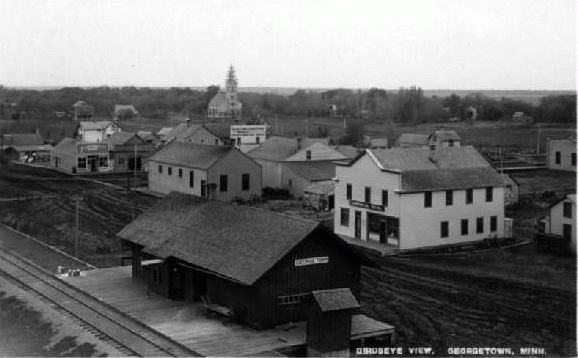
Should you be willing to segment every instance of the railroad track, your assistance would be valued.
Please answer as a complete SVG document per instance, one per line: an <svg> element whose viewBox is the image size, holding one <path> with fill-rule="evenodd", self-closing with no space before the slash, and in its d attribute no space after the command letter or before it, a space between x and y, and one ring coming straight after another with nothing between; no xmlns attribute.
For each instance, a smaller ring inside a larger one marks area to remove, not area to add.
<svg viewBox="0 0 578 358"><path fill-rule="evenodd" d="M129 356L152 356L156 357L169 356L200 356L198 353L158 332L135 319L90 295L61 280L34 264L0 247L0 274L24 289L40 296L42 300L48 303L77 322L83 327L93 334Z"/></svg>

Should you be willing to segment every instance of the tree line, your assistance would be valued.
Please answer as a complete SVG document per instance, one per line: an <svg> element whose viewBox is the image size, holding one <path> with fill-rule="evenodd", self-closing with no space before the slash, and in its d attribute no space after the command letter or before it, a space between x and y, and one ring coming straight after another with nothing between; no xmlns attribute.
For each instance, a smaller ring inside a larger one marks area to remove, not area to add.
<svg viewBox="0 0 578 358"><path fill-rule="evenodd" d="M243 116L250 121L273 116L342 117L411 125L422 123L469 119L471 108L475 109L476 119L494 121L511 119L514 112L521 112L539 122L576 123L576 95L562 95L542 97L537 105L504 97L500 99L490 98L479 93L460 96L455 94L445 97L426 97L420 87L413 86L392 91L376 88L365 90L337 89L324 91L298 90L289 97L272 93L239 92L239 99L243 105ZM191 116L205 116L209 101L221 90L218 86L210 86L204 90L196 90L186 87L159 88L139 87L99 87L89 88L71 87L49 90L33 90L11 89L0 86L0 119L43 116L57 112L72 113L72 104L81 99L94 107L96 117L110 117L115 104L133 104L142 117L165 118L171 113L187 113Z"/></svg>

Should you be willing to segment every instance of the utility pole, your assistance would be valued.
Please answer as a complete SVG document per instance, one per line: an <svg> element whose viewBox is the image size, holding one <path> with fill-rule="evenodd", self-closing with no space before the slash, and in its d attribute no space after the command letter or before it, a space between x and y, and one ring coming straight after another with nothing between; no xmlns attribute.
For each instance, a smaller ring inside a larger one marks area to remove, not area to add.
<svg viewBox="0 0 578 358"><path fill-rule="evenodd" d="M134 147L134 167L133 165L134 180L133 189L136 188L137 184L137 145L135 142Z"/></svg>
<svg viewBox="0 0 578 358"><path fill-rule="evenodd" d="M541 124L538 124L538 134L537 143L536 154L539 154L540 148L540 144L541 128Z"/></svg>

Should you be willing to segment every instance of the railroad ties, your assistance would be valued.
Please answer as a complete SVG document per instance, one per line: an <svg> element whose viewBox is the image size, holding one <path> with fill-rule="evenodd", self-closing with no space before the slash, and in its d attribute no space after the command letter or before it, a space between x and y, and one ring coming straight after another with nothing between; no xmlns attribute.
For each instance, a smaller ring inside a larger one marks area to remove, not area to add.
<svg viewBox="0 0 578 358"><path fill-rule="evenodd" d="M156 357L171 356L200 356L198 353L173 340L83 291L76 288L34 264L0 247L0 274L24 289L40 296L42 300L57 308L62 313L72 318L88 331L119 350L129 356L152 356Z"/></svg>

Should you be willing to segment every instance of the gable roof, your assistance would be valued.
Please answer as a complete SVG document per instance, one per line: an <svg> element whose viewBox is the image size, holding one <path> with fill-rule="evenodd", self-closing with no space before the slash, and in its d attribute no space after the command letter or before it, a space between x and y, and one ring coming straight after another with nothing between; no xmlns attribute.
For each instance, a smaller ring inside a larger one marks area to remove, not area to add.
<svg viewBox="0 0 578 358"><path fill-rule="evenodd" d="M202 125L197 125L185 123L180 123L169 132L168 135L169 137L173 137L178 140L184 140L198 130L201 126Z"/></svg>
<svg viewBox="0 0 578 358"><path fill-rule="evenodd" d="M182 193L172 192L151 208L121 230L117 235L121 238L142 245L145 251L159 257L165 258L172 256L243 284L251 285L282 258L293 248L311 234L320 225L315 222L300 218L286 216L278 213L246 206L209 200ZM341 240L326 230L329 236Z"/></svg>
<svg viewBox="0 0 578 358"><path fill-rule="evenodd" d="M62 152L76 152L76 145L79 141L78 139L68 138L63 138L58 144L53 147L53 151Z"/></svg>
<svg viewBox="0 0 578 358"><path fill-rule="evenodd" d="M451 140L460 141L461 137L453 130L438 130L434 131L430 136L431 139L433 137L435 141L442 142Z"/></svg>
<svg viewBox="0 0 578 358"><path fill-rule="evenodd" d="M428 148L404 148L376 149L370 150L383 168L402 171L413 170L429 170L440 169L461 168L490 167L490 165L473 146L462 146L460 147L447 147L437 148L433 151Z"/></svg>
<svg viewBox="0 0 578 358"><path fill-rule="evenodd" d="M569 194L565 196L551 204L548 208L551 208L567 200L574 204L576 204L576 194Z"/></svg>
<svg viewBox="0 0 578 358"><path fill-rule="evenodd" d="M403 133L398 137L397 141L398 145L402 143L404 143L414 145L428 145L428 135L424 134Z"/></svg>
<svg viewBox="0 0 578 358"><path fill-rule="evenodd" d="M339 288L337 289L312 291L313 298L316 302L320 308L322 312L358 308L361 306L349 288Z"/></svg>
<svg viewBox="0 0 578 358"><path fill-rule="evenodd" d="M432 170L414 170L402 172L401 177L401 186L403 192L414 192L444 190L454 190L474 188L495 187L504 187L505 184L503 180L493 168L489 167L482 167L478 168L456 168Z"/></svg>
<svg viewBox="0 0 578 358"><path fill-rule="evenodd" d="M187 142L173 141L149 158L149 161L153 161L201 169L208 169L221 158L230 153L234 148L226 146L220 146Z"/></svg>
<svg viewBox="0 0 578 358"><path fill-rule="evenodd" d="M132 139L136 137L136 139L144 144L146 143L141 137L134 133L130 132L116 132L111 135L106 141L114 145L121 145L125 144L131 140Z"/></svg>
<svg viewBox="0 0 578 358"><path fill-rule="evenodd" d="M22 146L41 145L43 144L43 140L41 134L3 134L3 146Z"/></svg>
<svg viewBox="0 0 578 358"><path fill-rule="evenodd" d="M296 174L307 180L311 181L315 181L330 180L335 177L336 169L336 164L331 161L310 161L308 162L283 162L282 165L292 171Z"/></svg>
<svg viewBox="0 0 578 358"><path fill-rule="evenodd" d="M269 160L272 161L282 161L297 152L297 138L293 138L277 136L271 136L260 145L257 147L247 152L247 155L255 159ZM305 138L301 140L301 147L304 148L314 143L319 142L327 145L329 138Z"/></svg>
<svg viewBox="0 0 578 358"><path fill-rule="evenodd" d="M81 127L83 131L84 130L102 130L109 126L113 124L113 122L109 121L81 121L83 122L79 122L79 127Z"/></svg>
<svg viewBox="0 0 578 358"><path fill-rule="evenodd" d="M285 161L308 161L331 160L342 160L347 158L338 151L320 142L316 142L298 151L291 156L285 159ZM311 155L311 159L307 159L307 151L310 151Z"/></svg>
<svg viewBox="0 0 578 358"><path fill-rule="evenodd" d="M156 134L160 136L166 135L171 133L174 129L173 127L164 127L160 129Z"/></svg>
<svg viewBox="0 0 578 358"><path fill-rule="evenodd" d="M208 106L210 107L213 106L218 106L223 103L226 102L226 96L224 92L218 92L210 101Z"/></svg>
<svg viewBox="0 0 578 358"><path fill-rule="evenodd" d="M208 123L201 126L203 127L211 133L222 140L226 140L226 139L230 138L230 125L225 124L213 123Z"/></svg>

